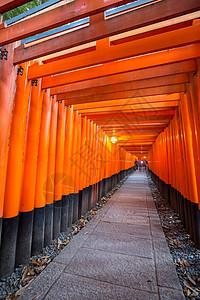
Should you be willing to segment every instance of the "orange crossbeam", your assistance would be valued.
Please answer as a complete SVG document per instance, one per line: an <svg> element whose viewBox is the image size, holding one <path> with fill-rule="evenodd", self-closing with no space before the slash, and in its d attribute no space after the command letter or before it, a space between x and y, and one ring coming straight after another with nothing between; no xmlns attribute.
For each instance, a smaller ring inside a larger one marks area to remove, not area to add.
<svg viewBox="0 0 200 300"><path fill-rule="evenodd" d="M95 114L88 115L88 119L96 120L101 119L105 119L103 118L109 117L110 119L114 118L116 119L134 117L144 117L142 118L148 117L150 116L154 118L155 117L165 116L170 117L168 116L173 116L175 111L174 109L171 109L167 110L149 111L139 112L121 113L123 112L115 113L112 112L108 117L108 114L94 115Z"/></svg>
<svg viewBox="0 0 200 300"><path fill-rule="evenodd" d="M177 84L179 85L175 85L160 87L145 89L141 89L128 91L112 93L105 94L84 98L76 98L68 100L65 100L65 104L68 105L72 105L84 103L88 103L112 100L121 99L126 99L126 103L128 103L131 99L132 98L158 95L162 95L176 93L185 92L186 88L185 84ZM58 100L63 100L66 98L59 95L57 96Z"/></svg>
<svg viewBox="0 0 200 300"><path fill-rule="evenodd" d="M101 108L112 107L112 106L116 107L118 106L123 107L129 105L139 104L146 103L159 102L180 100L180 94L178 93L175 93L171 94L161 95L157 95L142 97L137 97L130 99L121 100L121 99L116 100L104 101L95 102L87 103L80 104L74 105L74 109L77 110L81 113L83 109L84 110Z"/></svg>
<svg viewBox="0 0 200 300"><path fill-rule="evenodd" d="M98 124L96 125L107 125L105 126L114 125L118 125L122 123L124 124L128 124L140 122L143 124L143 123L160 122L169 122L169 121L171 118L171 116L150 116L144 117L146 116L127 116L127 118L125 114L124 118L116 118L112 116L108 118L108 116L104 116L104 118L96 120L94 121Z"/></svg>
<svg viewBox="0 0 200 300"><path fill-rule="evenodd" d="M96 88L85 89L80 91L76 91L72 92L72 91L65 93L59 94L59 97L63 97L70 99L81 97L85 97L104 94L109 93L126 91L133 90L141 89L145 88L158 87L170 85L179 84L189 82L189 78L188 74L177 74L179 75L174 75L163 77L157 77L152 79L148 79L137 81L129 82L127 83L115 84L102 87L97 86Z"/></svg>
<svg viewBox="0 0 200 300"><path fill-rule="evenodd" d="M143 103L125 106L118 107L112 106L114 107L104 108L92 109L82 110L81 113L82 115L93 114L100 114L103 112L109 113L110 112L125 112L130 111L147 109L149 110L153 110L156 108L162 108L178 106L179 105L179 101L171 101L167 102L159 102L153 103L155 102L147 103Z"/></svg>
<svg viewBox="0 0 200 300"><path fill-rule="evenodd" d="M156 66L179 62L196 58L200 57L200 44L196 44L190 46L178 48L151 54L139 57L135 57L127 60L121 61L111 62L103 65L77 71L59 75L55 76L51 76L43 79L42 86L43 89L48 88L59 86L75 82L78 82L94 78L98 78L103 76L107 76L113 74L119 74L124 72L144 69ZM35 74L36 78L39 76Z"/></svg>
<svg viewBox="0 0 200 300"><path fill-rule="evenodd" d="M131 130L129 131L140 130L151 130L156 129L161 130L167 126L167 124L159 125L155 126L153 123L152 126L128 126L130 127L123 126L120 128L118 127L117 129L116 127L106 128L101 126L102 129L106 132L111 131L113 132L118 131L118 132L126 130L128 131Z"/></svg>
<svg viewBox="0 0 200 300"><path fill-rule="evenodd" d="M192 43L196 43L200 41L200 24L191 26L145 38L110 47L109 46L109 40L106 39L97 41L96 50L89 53L87 53L73 57L62 59L58 61L36 66L30 66L29 71L28 78L32 79L52 75L78 69L109 62L149 53L182 46L187 45Z"/></svg>
<svg viewBox="0 0 200 300"><path fill-rule="evenodd" d="M133 151L129 151L130 153L135 155L136 156L140 157L143 156L147 156L148 152L149 151L142 151L138 152L140 151L137 152Z"/></svg>
<svg viewBox="0 0 200 300"><path fill-rule="evenodd" d="M124 149L128 151L132 151L130 150L134 151L132 150L136 151L140 151L141 150L141 146L136 145L134 146L124 146ZM150 149L150 145L148 146L143 146L142 148L143 150L147 150Z"/></svg>
<svg viewBox="0 0 200 300"><path fill-rule="evenodd" d="M149 132L153 133L156 132L160 132L167 126L161 126L163 127L158 127L142 128L134 128L130 129L132 128L125 129L127 128L117 129L109 129L111 130L107 129L104 129L104 130L107 134L111 133L112 135L112 133L116 134L114 133L124 134L122 133L127 132L129 134L140 132L144 133L145 132Z"/></svg>
<svg viewBox="0 0 200 300"><path fill-rule="evenodd" d="M173 105L165 106L160 105L160 107L155 107L152 109L148 108L150 107L144 108L142 108L142 109L138 107L137 109L133 109L121 110L115 111L115 113L119 114L121 113L125 115L131 113L137 112L138 113L142 113L144 116L147 112L148 114L150 111L154 113L154 114L161 109L164 110L166 110L171 109L169 110L175 109L178 105L180 103L176 103L173 107ZM102 112L102 114L106 114L109 115L113 112L111 109L110 111ZM84 113L86 114L82 114L85 115L88 117L88 113ZM93 115L97 115L98 113L93 113ZM101 115L101 111L99 114L100 115Z"/></svg>
<svg viewBox="0 0 200 300"><path fill-rule="evenodd" d="M109 125L101 125L101 128L104 130L119 130L126 129L124 130L132 129L130 130L135 129L148 129L153 127L155 128L159 127L163 126L161 127L166 127L168 123L151 123L146 125L146 124L137 123L133 124L126 124L120 123L122 124L114 125L115 126Z"/></svg>
<svg viewBox="0 0 200 300"><path fill-rule="evenodd" d="M152 24L156 22L185 14L200 9L200 5L198 1L194 0L182 0L180 5L174 5L174 0L167 0L163 1L159 1L153 4L153 10L152 8L152 4L132 11L126 14L122 14L110 19L100 21L93 23L87 28L82 29L75 32L65 34L55 38L27 48L20 47L15 50L15 56L14 63L18 64L24 61L30 60L76 46L120 33L140 27L148 24ZM18 39L18 37L23 36L25 30L25 35L31 35L32 30L37 28L38 31L44 30L45 23L42 15L41 18L34 19L32 18L28 23L28 19L24 24L17 35L16 26L12 33L10 29L5 38L0 34L0 41L5 42L11 40ZM61 20L63 15L63 20L66 24L68 14L65 14L65 7L62 7L62 15L58 14L58 20ZM54 27L54 22L52 22L56 16L56 12L55 9L53 19L50 19L48 14L49 26ZM33 29L31 27L31 21L33 24ZM69 3L66 8L70 8ZM80 13L80 18L82 17Z"/></svg>
<svg viewBox="0 0 200 300"><path fill-rule="evenodd" d="M101 87L105 87L111 85L136 81L144 81L146 79L156 78L165 76L170 76L197 71L197 65L196 60L188 60L190 61L185 61L167 65L157 66L143 70L139 70L127 72L119 74L102 77L100 81L99 78L95 79L87 80L66 85L53 88L52 87L50 91L51 95L61 94L64 93L78 91L95 88L96 86ZM187 79L188 77L187 73L182 76L186 76ZM91 73L94 75L94 72Z"/></svg>
<svg viewBox="0 0 200 300"><path fill-rule="evenodd" d="M130 135L125 132L123 135L121 134L116 133L116 137L118 137L119 142L122 141L130 141L128 142L135 140L139 141L137 140L139 139L140 141L141 137L142 139L147 138L149 140L153 139L159 134L153 133L135 133Z"/></svg>
<svg viewBox="0 0 200 300"><path fill-rule="evenodd" d="M154 141L155 140L150 140L152 141L147 141L143 142L145 141L138 142L138 141L133 144L136 145L140 146L143 145L141 146L147 145L152 146L152 145ZM118 141L118 144L119 146L123 146L124 147L128 145L129 143L128 144L125 140L124 143L120 141L119 143ZM131 146L133 143L130 143Z"/></svg>

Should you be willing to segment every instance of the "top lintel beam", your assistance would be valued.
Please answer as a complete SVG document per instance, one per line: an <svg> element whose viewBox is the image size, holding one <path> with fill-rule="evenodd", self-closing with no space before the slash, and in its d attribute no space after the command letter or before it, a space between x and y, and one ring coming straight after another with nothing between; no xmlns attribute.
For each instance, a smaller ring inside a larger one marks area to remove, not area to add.
<svg viewBox="0 0 200 300"><path fill-rule="evenodd" d="M128 3L130 0L98 0L89 1L81 0L77 0L71 2L28 19L15 24L4 29L0 31L0 46L25 38L29 36L37 34L63 25L77 20L83 18L99 13L103 12L108 9ZM190 0L194 2L196 1Z"/></svg>
<svg viewBox="0 0 200 300"><path fill-rule="evenodd" d="M99 41L95 51L75 56L76 57L65 58L58 61L54 61L43 65L37 66L33 66L29 67L28 78L33 79L70 71L88 67L100 64L108 63L112 61L115 61L133 57L134 56L142 55L167 49L181 47L190 44L196 43L200 41L200 25L196 25L183 28L153 36L122 44L110 47L107 39Z"/></svg>
<svg viewBox="0 0 200 300"><path fill-rule="evenodd" d="M119 74L124 72L140 70L157 66L179 62L186 60L189 60L200 57L200 44L196 44L185 47L182 47L170 50L150 54L145 56L131 58L130 60L116 61L93 67L91 70L90 68L68 73L55 76L51 76L43 78L42 87L43 89L55 87L64 85L85 80L98 78L104 76ZM28 79L32 79L31 77Z"/></svg>
<svg viewBox="0 0 200 300"><path fill-rule="evenodd" d="M160 21L166 20L170 18L186 14L192 11L200 10L200 5L198 1L190 0L182 0L181 4L174 0L166 0L153 3L136 10L131 11L127 13L119 15L115 17L104 20L98 20L98 22L91 22L91 25L78 31L65 34L43 42L38 44L23 48L24 47L18 47L15 51L14 63L17 64L54 53L93 41L121 33L147 25L153 24ZM0 41L2 37L0 33Z"/></svg>

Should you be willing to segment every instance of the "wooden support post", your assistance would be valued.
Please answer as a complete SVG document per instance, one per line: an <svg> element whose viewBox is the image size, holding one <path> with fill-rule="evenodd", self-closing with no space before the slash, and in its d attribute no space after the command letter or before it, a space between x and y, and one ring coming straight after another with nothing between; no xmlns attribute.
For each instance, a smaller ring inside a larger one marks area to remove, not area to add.
<svg viewBox="0 0 200 300"><path fill-rule="evenodd" d="M47 173L46 192L46 196L45 217L45 223L44 242L44 246L46 246L50 244L53 238L53 210L54 194L55 172L56 149L56 144L57 124L58 108L58 104L57 100L55 95L55 97L51 97L52 105L51 111L50 132L49 144L48 155L48 166Z"/></svg>
<svg viewBox="0 0 200 300"><path fill-rule="evenodd" d="M22 213L19 217L19 209L21 197L23 173L23 165L25 140L26 124L29 102L30 84L27 80L27 75L29 63L27 63L22 65L23 69L23 74L17 77L15 98L10 135L9 149L5 189L4 216L5 220L4 225L4 230L9 230L6 235L2 234L3 240L0 259L1 263L1 269L0 273L5 276L12 272L15 266L15 262L17 239L18 221L20 226L19 231L22 234L21 239L26 240L25 233L20 225L23 218ZM18 259L22 258L17 250L17 258L16 262L18 263ZM4 114L8 113L5 106ZM26 253L26 247L23 248L24 252ZM5 101L10 102L8 97ZM7 83L7 87L5 88L9 88L9 83ZM12 76L8 80L13 80ZM25 259L27 263L27 253ZM3 96L1 99L3 103ZM15 84L15 80L14 82L11 84ZM28 254L30 256L30 250Z"/></svg>
<svg viewBox="0 0 200 300"><path fill-rule="evenodd" d="M1 235L3 212L4 200L6 179L7 165L9 145L9 137L11 124L13 103L14 99L14 92L16 76L16 68L14 68L12 62L13 58L13 54L15 46L13 43L9 45L4 47L8 50L8 60L0 60L0 100L1 98L0 105L0 142L1 146L0 151L0 179L1 177L0 184L0 245L1 243ZM4 274L3 270L1 273Z"/></svg>
<svg viewBox="0 0 200 300"><path fill-rule="evenodd" d="M57 238L59 236L61 228L61 209L62 203L63 181L64 176L63 171L64 154L65 134L65 125L66 117L65 106L63 102L59 103L58 104L58 112L57 129L56 150L55 172L55 180L54 197L54 201L53 222L53 239Z"/></svg>
<svg viewBox="0 0 200 300"><path fill-rule="evenodd" d="M68 106L67 108L66 106L66 115L65 136L64 154L63 167L63 180L62 195L62 199L61 220L61 232L66 231L69 224L69 204L71 210L71 201L72 201L69 195L72 193L70 184L71 182L71 178L70 180L71 174L71 162L70 160L72 151L73 131L73 107Z"/></svg>
<svg viewBox="0 0 200 300"><path fill-rule="evenodd" d="M52 104L52 100L50 97L50 91L43 91L43 101L40 130L39 145L38 153L37 166L36 186L35 193L35 211L34 213L36 217L38 214L38 219L35 221L39 224L34 224L34 228L38 228L36 232L37 236L33 236L33 248L35 249L35 253L40 252L44 245L45 223L45 215L46 211L45 206L46 206L47 186L48 159L49 142L50 134L51 109Z"/></svg>
<svg viewBox="0 0 200 300"><path fill-rule="evenodd" d="M24 160L24 165L23 182L21 198L20 205L20 211L24 216L28 214L28 219L26 237L27 238L26 259L31 256L32 231L34 236L38 235L37 234L37 220L40 216L39 211L34 214L35 191L36 185L37 163L38 152L39 142L39 138L41 119L43 98L43 94L41 92L41 80L37 81L37 86L32 86L31 95L30 106L29 110L27 127L26 134L26 144ZM33 246L32 250L35 248Z"/></svg>

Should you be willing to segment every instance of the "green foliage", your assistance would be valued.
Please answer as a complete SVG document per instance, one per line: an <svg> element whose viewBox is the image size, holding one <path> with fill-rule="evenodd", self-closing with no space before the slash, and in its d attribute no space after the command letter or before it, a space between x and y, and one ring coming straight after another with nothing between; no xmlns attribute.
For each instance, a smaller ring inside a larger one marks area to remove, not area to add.
<svg viewBox="0 0 200 300"><path fill-rule="evenodd" d="M12 18L25 12L43 3L45 1L39 0L33 0L28 3L14 9L7 12L3 14L3 21L5 21Z"/></svg>

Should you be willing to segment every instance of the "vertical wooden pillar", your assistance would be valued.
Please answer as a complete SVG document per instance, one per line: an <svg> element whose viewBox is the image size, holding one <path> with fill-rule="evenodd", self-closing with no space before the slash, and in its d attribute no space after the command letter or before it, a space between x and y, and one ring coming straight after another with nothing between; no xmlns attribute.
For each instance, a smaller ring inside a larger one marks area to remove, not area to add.
<svg viewBox="0 0 200 300"><path fill-rule="evenodd" d="M16 247L16 265L27 262L30 256L31 243L30 242L30 236L32 233L32 222L28 222L33 218L33 211L22 212L24 211L19 211L22 192L24 165L25 139L25 135L27 127L27 116L29 104L30 91L31 83L27 81L27 75L28 71L29 63L24 63L19 67L23 68L23 74L18 74L16 85L15 103L14 107L13 116L10 139L10 146L8 162L7 177L6 185L5 202L5 214L11 213L10 207L12 207L13 215L18 216L19 212L19 222L17 238L17 248L14 240L14 236L9 238L10 242L12 241L12 247ZM12 253L10 246L9 253ZM17 231L17 225L15 229Z"/></svg>
<svg viewBox="0 0 200 300"><path fill-rule="evenodd" d="M53 220L53 239L55 239L59 236L61 228L61 206L62 202L63 182L64 175L63 172L64 154L65 132L65 120L66 118L65 105L64 101L58 103L58 110L57 129L56 150L55 172L55 180L54 195L54 199Z"/></svg>
<svg viewBox="0 0 200 300"><path fill-rule="evenodd" d="M81 162L81 146L82 128L82 123L81 114L79 114L79 123L78 127L79 127L78 131L78 135L77 140L78 140L77 149L79 149L78 156L77 167L76 172L77 170L77 175L79 183L79 194L78 211L78 219L82 218L81 217L82 201L82 183Z"/></svg>
<svg viewBox="0 0 200 300"><path fill-rule="evenodd" d="M81 136L80 161L81 168L80 169L81 184L82 190L82 198L81 209L81 213L82 217L84 215L85 207L85 197L86 179L86 172L85 167L86 169L85 153L86 135L86 121L87 121L86 117L82 117L81 120L82 121Z"/></svg>
<svg viewBox="0 0 200 300"><path fill-rule="evenodd" d="M73 108L74 107L68 106L66 108L66 116L65 137L64 153L63 170L64 175L63 179L62 200L61 221L61 231L66 231L67 227L72 225L72 213L73 197L71 196L72 192L71 183L72 185L71 174L71 157L72 153L73 131L73 121L74 117Z"/></svg>
<svg viewBox="0 0 200 300"><path fill-rule="evenodd" d="M30 106L29 110L27 127L26 136L26 144L24 160L24 166L23 181L21 198L20 205L20 214L24 214L24 219L27 219L27 225L23 224L24 230L24 234L27 240L26 245L26 259L30 257L31 251L32 235L34 215L35 186L36 186L37 160L38 154L39 138L42 107L43 96L41 92L41 80L37 81L37 86L33 86L31 92ZM20 235L18 235L18 247L20 252L20 245L24 243L20 240Z"/></svg>
<svg viewBox="0 0 200 300"><path fill-rule="evenodd" d="M84 152L85 160L85 181L86 179L85 183L86 187L85 188L85 207L84 212L86 213L88 209L89 195L89 169L90 151L89 147L90 131L90 120L87 119L86 122L86 140Z"/></svg>
<svg viewBox="0 0 200 300"><path fill-rule="evenodd" d="M92 160L92 206L95 206L96 200L96 171L95 167L96 167L95 161L96 157L96 137L97 127L95 123L93 123L93 135L92 152L93 153Z"/></svg>
<svg viewBox="0 0 200 300"><path fill-rule="evenodd" d="M93 146L93 142L94 126L92 121L90 121L90 131L89 148L89 175L88 173L89 179L89 191L88 200L89 198L88 205L88 210L90 210L93 204L92 201L93 200L92 193L93 177L93 163L94 155Z"/></svg>
<svg viewBox="0 0 200 300"><path fill-rule="evenodd" d="M53 210L54 194L55 172L56 147L57 124L58 108L58 103L56 98L55 95L52 99L51 97L52 104L51 111L50 132L49 144L48 155L48 164L47 173L46 192L46 196L45 217L45 223L44 242L44 246L49 245L51 242L53 238Z"/></svg>
<svg viewBox="0 0 200 300"><path fill-rule="evenodd" d="M78 111L74 111L74 121L73 138L72 145L71 164L71 168L72 188L73 203L72 218L72 223L74 223L78 218L78 210L79 190L79 181L77 177L76 176L77 172L76 172L78 161L78 157L79 149L77 148L78 140L77 142L78 132L78 128L79 116Z"/></svg>
<svg viewBox="0 0 200 300"><path fill-rule="evenodd" d="M10 146L8 155L7 172L5 188L4 209L4 221L2 239L0 263L0 272L2 275L6 273L9 274L14 270L16 249L17 235L19 216L19 208L22 188L23 168L23 155L24 151L27 113L28 111L30 87L30 83L28 83L26 78L29 64L21 64L24 69L23 74L18 76L15 97L10 135ZM23 230L20 234L23 235ZM20 219L20 226L21 224L21 217Z"/></svg>
<svg viewBox="0 0 200 300"><path fill-rule="evenodd" d="M38 153L37 166L36 186L35 193L35 201L34 220L33 231L32 252L34 255L40 252L44 245L45 220L46 191L47 185L48 156L49 143L50 131L51 111L51 107L52 101L50 97L50 90L42 92L43 96L43 100L41 121L40 132Z"/></svg>
<svg viewBox="0 0 200 300"><path fill-rule="evenodd" d="M3 214L4 199L6 179L7 165L8 154L9 146L9 137L11 124L13 104L14 98L15 87L16 75L17 75L16 71L16 67L13 66L13 59L14 49L16 44L11 44L3 47L8 51L8 60L0 60L0 146L1 144L0 151L0 245L1 243L1 233Z"/></svg>

